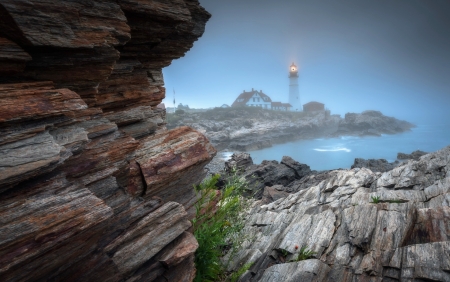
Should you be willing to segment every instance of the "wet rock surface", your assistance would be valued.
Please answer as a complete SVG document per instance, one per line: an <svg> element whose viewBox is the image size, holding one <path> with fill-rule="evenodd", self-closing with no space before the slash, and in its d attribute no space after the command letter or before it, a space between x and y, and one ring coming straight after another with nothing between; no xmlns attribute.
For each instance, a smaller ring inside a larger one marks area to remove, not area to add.
<svg viewBox="0 0 450 282"><path fill-rule="evenodd" d="M165 279L172 281L191 281L195 275L194 254L198 246L194 237L186 231L191 227L192 205L195 200L192 185L201 181L205 174L204 167L216 152L204 135L194 129L186 127L168 130L165 125L165 110L157 107L166 94L161 69L186 53L203 33L205 24L210 16L195 0L165 1L25 1L0 1L0 276L2 281L151 281Z"/></svg>
<svg viewBox="0 0 450 282"><path fill-rule="evenodd" d="M367 168L356 168L315 173L314 172L284 186L277 185L265 188L262 200L256 201L248 212L248 217L243 231L250 238L232 260L232 265L237 266L252 262L252 267L242 276L240 281L450 281L449 267L450 263L449 247L450 229L449 207L450 195L450 146L436 152L422 156L419 160L410 160L384 173L373 171ZM314 252L313 259L295 262L302 246ZM297 187L292 192L278 197L276 193L288 190L282 187ZM265 162L263 166L274 166L272 170L279 171L273 162Z"/></svg>

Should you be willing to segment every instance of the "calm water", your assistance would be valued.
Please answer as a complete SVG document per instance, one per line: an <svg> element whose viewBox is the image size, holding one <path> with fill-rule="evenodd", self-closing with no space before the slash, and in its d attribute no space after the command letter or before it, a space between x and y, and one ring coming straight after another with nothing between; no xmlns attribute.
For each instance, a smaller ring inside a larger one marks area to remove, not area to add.
<svg viewBox="0 0 450 282"><path fill-rule="evenodd" d="M263 160L275 160L280 161L283 155L287 155L300 162L307 164L314 170L325 170L341 168L350 168L353 163L355 158L376 159L383 158L390 162L395 161L398 152L409 153L415 150L420 150L428 152L432 152L442 148L450 144L450 124L420 124L411 131L394 135L384 135L380 137L356 137L346 136L338 138L306 140L302 140L288 143L275 145L272 147L256 151L250 151L253 161L258 164Z"/></svg>

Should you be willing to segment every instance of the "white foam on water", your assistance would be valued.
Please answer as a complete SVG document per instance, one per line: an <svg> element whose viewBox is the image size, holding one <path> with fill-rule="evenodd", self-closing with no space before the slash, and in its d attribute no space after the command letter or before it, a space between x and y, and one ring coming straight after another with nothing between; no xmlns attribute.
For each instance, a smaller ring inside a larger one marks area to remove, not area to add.
<svg viewBox="0 0 450 282"><path fill-rule="evenodd" d="M233 154L233 152L222 152L222 159L226 161L228 161L231 157Z"/></svg>
<svg viewBox="0 0 450 282"><path fill-rule="evenodd" d="M351 152L351 149L338 147L336 148L325 149L317 148L313 149L313 150L321 152L336 152L343 151L349 153L347 152Z"/></svg>

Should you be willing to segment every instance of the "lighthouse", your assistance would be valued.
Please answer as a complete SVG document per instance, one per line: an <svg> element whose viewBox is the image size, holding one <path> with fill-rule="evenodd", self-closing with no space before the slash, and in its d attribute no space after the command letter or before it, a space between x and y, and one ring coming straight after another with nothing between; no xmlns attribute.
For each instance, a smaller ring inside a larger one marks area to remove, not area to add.
<svg viewBox="0 0 450 282"><path fill-rule="evenodd" d="M291 106L291 111L301 111L302 109L300 99L298 81L298 70L297 66L293 63L292 64L289 68L289 103L292 107Z"/></svg>

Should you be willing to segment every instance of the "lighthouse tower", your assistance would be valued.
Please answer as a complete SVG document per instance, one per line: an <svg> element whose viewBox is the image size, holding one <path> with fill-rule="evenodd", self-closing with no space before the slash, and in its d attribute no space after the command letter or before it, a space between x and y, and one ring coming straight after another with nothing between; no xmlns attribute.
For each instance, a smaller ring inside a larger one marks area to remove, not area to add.
<svg viewBox="0 0 450 282"><path fill-rule="evenodd" d="M292 106L291 111L302 111L302 109L299 92L298 79L298 70L297 66L293 63L290 67L289 74L289 82L290 80L289 87L289 104Z"/></svg>

